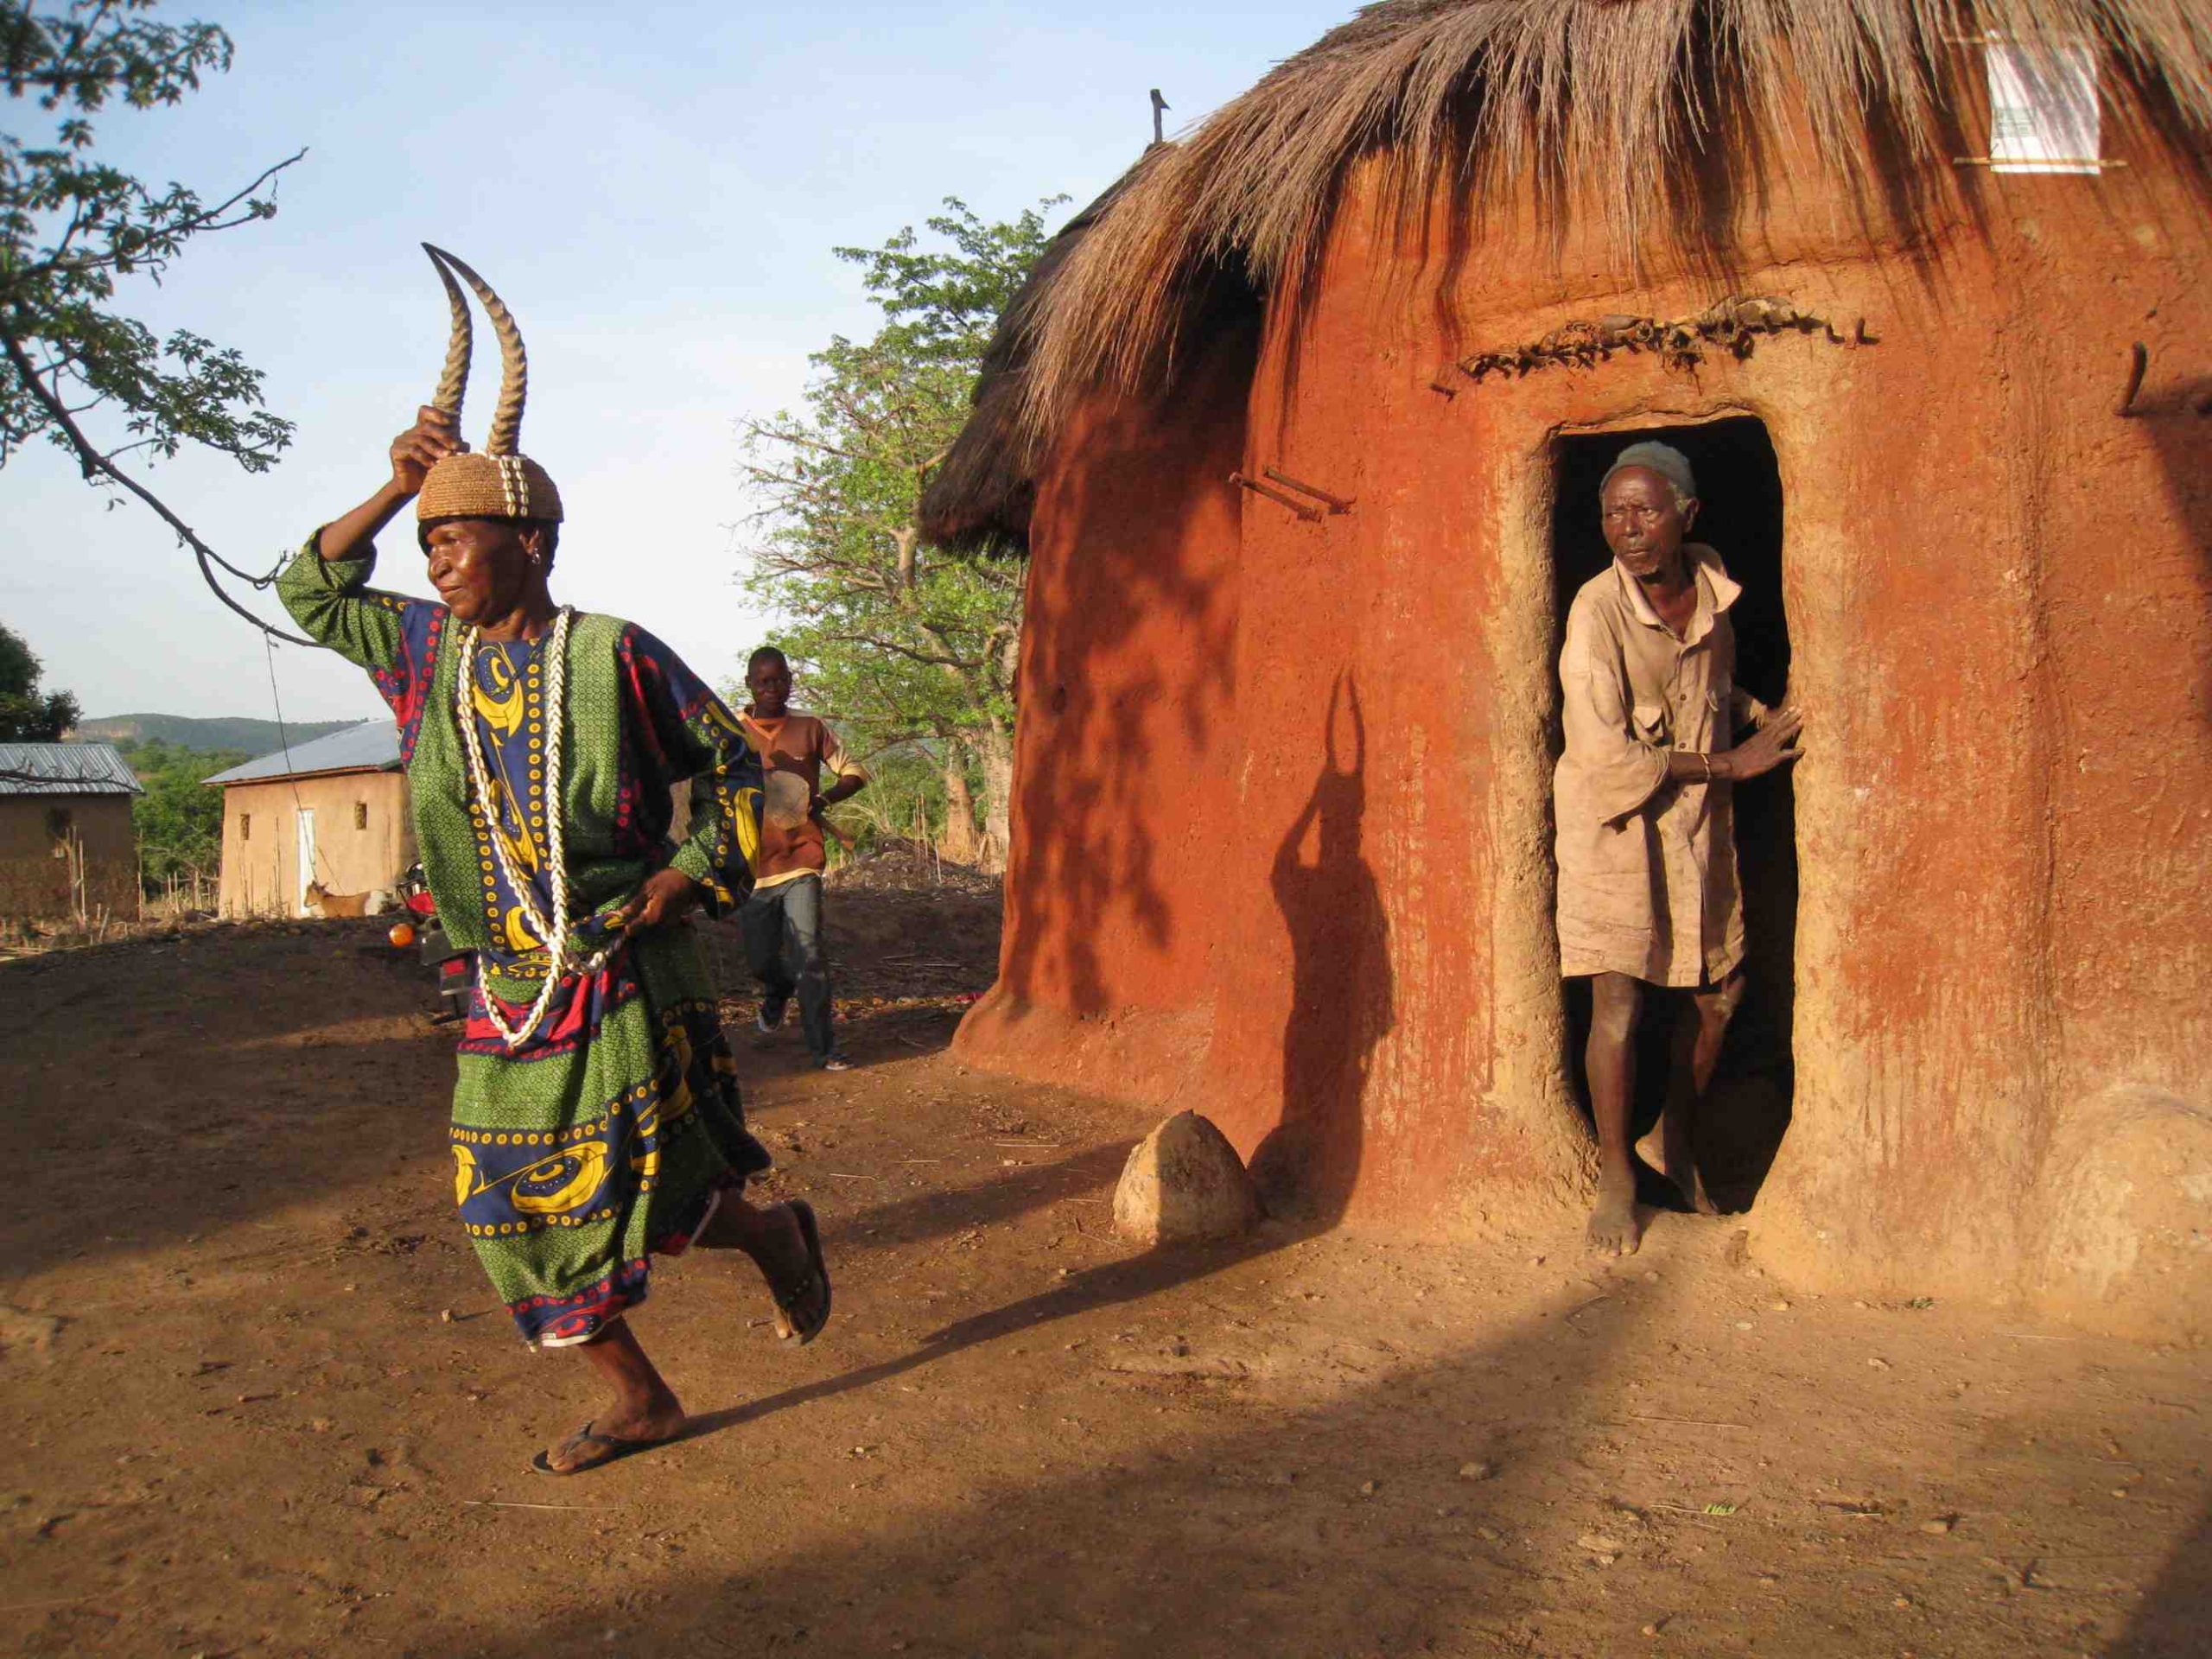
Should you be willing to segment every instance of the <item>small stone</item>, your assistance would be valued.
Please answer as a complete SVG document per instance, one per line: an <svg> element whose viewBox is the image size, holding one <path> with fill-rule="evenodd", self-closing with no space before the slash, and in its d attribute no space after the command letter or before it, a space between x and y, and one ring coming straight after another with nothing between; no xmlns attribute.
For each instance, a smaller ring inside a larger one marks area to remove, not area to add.
<svg viewBox="0 0 2212 1659"><path fill-rule="evenodd" d="M1609 1557L1618 1557L1627 1548L1623 1542L1608 1535L1596 1533L1586 1533L1576 1539L1578 1548L1594 1554Z"/></svg>
<svg viewBox="0 0 2212 1659"><path fill-rule="evenodd" d="M1878 1357L1869 1357L1866 1363L1870 1369L1885 1370L1891 1369L1887 1361Z"/></svg>
<svg viewBox="0 0 2212 1659"><path fill-rule="evenodd" d="M1378 1489L1375 1480L1370 1479L1363 1482L1359 1489L1360 1494L1364 1497L1373 1497Z"/></svg>
<svg viewBox="0 0 2212 1659"><path fill-rule="evenodd" d="M1465 1463L1459 1466L1458 1473L1460 1479L1471 1481L1484 1481L1491 1478L1497 1474L1497 1465L1488 1459L1479 1459Z"/></svg>
<svg viewBox="0 0 2212 1659"><path fill-rule="evenodd" d="M1650 1283L1656 1283L1661 1281L1661 1274L1656 1270L1648 1270L1643 1275L1645 1281Z"/></svg>
<svg viewBox="0 0 2212 1659"><path fill-rule="evenodd" d="M1663 1624L1658 1620L1643 1624L1640 1633L1648 1637L1657 1637L1661 1632Z"/></svg>
<svg viewBox="0 0 2212 1659"><path fill-rule="evenodd" d="M1955 1519L1950 1517L1936 1517L1920 1524L1919 1529L1922 1533L1932 1535L1944 1535L1951 1532L1955 1523Z"/></svg>
<svg viewBox="0 0 2212 1659"><path fill-rule="evenodd" d="M1913 1605L1909 1598L1901 1595L1894 1598L1892 1606L1901 1610L1910 1608Z"/></svg>
<svg viewBox="0 0 2212 1659"><path fill-rule="evenodd" d="M1854 1300L1853 1305L1854 1308L1860 1310L1866 1310L1869 1306L1868 1303L1861 1300Z"/></svg>
<svg viewBox="0 0 2212 1659"><path fill-rule="evenodd" d="M312 1431L318 1433L327 1433L334 1426L331 1419L317 1417L311 1420L309 1427Z"/></svg>
<svg viewBox="0 0 2212 1659"><path fill-rule="evenodd" d="M1752 1322L1749 1320L1737 1320L1735 1324L1735 1328L1740 1331L1748 1331L1753 1328Z"/></svg>
<svg viewBox="0 0 2212 1659"><path fill-rule="evenodd" d="M1544 1264L1546 1258L1541 1255L1536 1255L1530 1257L1530 1265L1540 1267Z"/></svg>
<svg viewBox="0 0 2212 1659"><path fill-rule="evenodd" d="M1184 1111L1164 1121L1130 1153L1116 1190L1113 1210L1116 1230L1136 1243L1149 1245L1170 1240L1230 1237L1248 1231L1262 1216L1255 1187L1233 1147L1212 1122L1195 1112Z"/></svg>
<svg viewBox="0 0 2212 1659"><path fill-rule="evenodd" d="M1791 1306L1790 1302L1783 1299L1777 1299L1770 1305L1772 1311L1778 1312L1786 1312L1790 1310Z"/></svg>
<svg viewBox="0 0 2212 1659"><path fill-rule="evenodd" d="M2125 1499L2130 1495L2126 1488L2113 1488L2109 1495L2117 1499Z"/></svg>

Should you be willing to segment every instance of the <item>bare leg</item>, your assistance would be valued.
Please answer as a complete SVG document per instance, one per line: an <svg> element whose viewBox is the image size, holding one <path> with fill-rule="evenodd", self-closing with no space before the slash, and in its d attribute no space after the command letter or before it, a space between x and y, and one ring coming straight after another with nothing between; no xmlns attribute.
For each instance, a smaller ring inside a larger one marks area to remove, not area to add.
<svg viewBox="0 0 2212 1659"><path fill-rule="evenodd" d="M1592 1010L1585 1058L1594 1122L1599 1144L1599 1188L1586 1235L1592 1249L1614 1255L1635 1253L1640 1245L1641 1226L1635 1203L1634 1165L1629 1139L1635 1071L1633 1038L1644 989L1640 981L1621 974L1601 974L1592 979Z"/></svg>
<svg viewBox="0 0 2212 1659"><path fill-rule="evenodd" d="M1673 1035L1673 1058L1662 1134L1664 1171L1697 1213L1712 1217L1720 1213L1707 1192L1695 1165L1694 1141L1697 1111L1715 1073L1729 1021L1741 997L1743 982L1739 974L1719 988L1694 993L1694 1018L1679 1021Z"/></svg>
<svg viewBox="0 0 2212 1659"><path fill-rule="evenodd" d="M747 1254L760 1269L772 1293L791 1285L808 1272L810 1259L804 1236L791 1205L783 1204L765 1207L753 1205L740 1192L726 1192L707 1228L693 1242L701 1248L711 1249L735 1249Z"/></svg>
<svg viewBox="0 0 2212 1659"><path fill-rule="evenodd" d="M632 1440L658 1440L675 1437L687 1420L679 1402L645 1352L626 1319L616 1321L580 1350L597 1376L613 1390L613 1402L595 1414L590 1427L597 1434ZM604 1451L581 1434L548 1449L545 1460L558 1472L595 1460Z"/></svg>

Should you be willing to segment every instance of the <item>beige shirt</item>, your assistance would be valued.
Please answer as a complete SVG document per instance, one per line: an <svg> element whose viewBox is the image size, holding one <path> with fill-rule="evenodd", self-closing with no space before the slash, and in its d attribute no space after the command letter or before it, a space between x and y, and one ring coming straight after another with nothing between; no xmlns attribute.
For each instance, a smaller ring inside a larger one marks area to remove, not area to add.
<svg viewBox="0 0 2212 1659"><path fill-rule="evenodd" d="M1720 753L1731 747L1734 727L1764 720L1765 707L1734 687L1735 642L1727 611L1741 593L1711 547L1690 544L1697 608L1679 639L1661 620L1635 581L1617 563L1583 586L1570 608L1560 665L1565 747L1554 774L1560 971L1567 977L1617 971L1654 984L1684 987L1718 983L1742 962L1745 934L1733 842L1731 785L1667 781L1669 749Z"/></svg>

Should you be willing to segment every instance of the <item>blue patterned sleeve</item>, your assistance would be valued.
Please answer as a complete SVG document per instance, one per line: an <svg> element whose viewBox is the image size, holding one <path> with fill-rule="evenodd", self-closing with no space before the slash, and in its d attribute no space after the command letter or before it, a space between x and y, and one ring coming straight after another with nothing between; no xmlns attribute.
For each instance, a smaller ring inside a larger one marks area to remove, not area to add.
<svg viewBox="0 0 2212 1659"><path fill-rule="evenodd" d="M763 790L761 767L738 721L719 697L665 645L643 630L626 628L621 649L631 696L650 726L652 742L671 782L688 777L691 781L690 813L687 834L670 864L698 883L708 913L718 917L742 902L753 889L760 842L760 817Z"/></svg>
<svg viewBox="0 0 2212 1659"><path fill-rule="evenodd" d="M311 639L365 670L391 711L401 734L403 761L411 758L448 612L442 605L371 588L367 584L376 562L373 550L359 557L327 562L320 555L318 531L277 579L275 589L289 613Z"/></svg>

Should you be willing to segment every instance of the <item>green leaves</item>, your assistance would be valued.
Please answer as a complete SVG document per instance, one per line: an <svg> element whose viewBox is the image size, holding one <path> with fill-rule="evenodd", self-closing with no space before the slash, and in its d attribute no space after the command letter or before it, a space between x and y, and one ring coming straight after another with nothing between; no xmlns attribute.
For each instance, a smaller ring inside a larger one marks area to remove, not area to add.
<svg viewBox="0 0 2212 1659"><path fill-rule="evenodd" d="M863 756L923 741L938 768L971 754L983 788L987 848L1002 850L1024 569L1012 561L953 553L923 542L917 513L927 479L966 421L982 358L1000 314L1020 290L1047 242L1046 214L1066 198L1052 198L1010 221L986 224L957 199L947 198L944 212L925 221L929 241L907 226L878 249L836 248L836 256L856 265L885 321L864 341L837 336L810 359L817 372L801 410L746 421L742 473L759 504L746 587L783 621L774 637L804 678L806 705L835 719Z"/></svg>
<svg viewBox="0 0 2212 1659"><path fill-rule="evenodd" d="M133 819L138 842L143 881L149 893L156 892L173 877L181 881L213 879L219 872L224 792L206 787L204 779L251 758L241 751L194 751L156 740L118 743L146 792L133 803Z"/></svg>
<svg viewBox="0 0 2212 1659"><path fill-rule="evenodd" d="M70 692L41 692L42 663L26 641L3 624L0 624L0 742L55 742L76 722L80 712L77 699Z"/></svg>
<svg viewBox="0 0 2212 1659"><path fill-rule="evenodd" d="M199 86L201 72L228 69L230 40L213 24L161 25L144 18L154 0L73 0L42 8L26 0L0 0L0 82L12 97L61 114L52 147L30 145L13 132L0 134L0 336L9 347L0 368L0 467L24 443L41 435L72 451L88 479L104 482L118 457L141 448L166 459L190 442L228 454L249 472L265 471L290 441L291 424L263 409L261 377L235 353L184 330L164 339L110 308L121 277L158 276L194 237L257 221L275 213L273 182L299 156L274 165L244 188L212 205L175 181L156 189L95 157L92 115L116 100L137 109L174 104ZM86 423L119 420L120 433L94 435Z"/></svg>

